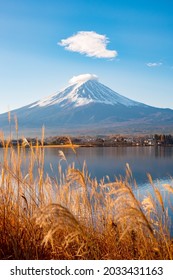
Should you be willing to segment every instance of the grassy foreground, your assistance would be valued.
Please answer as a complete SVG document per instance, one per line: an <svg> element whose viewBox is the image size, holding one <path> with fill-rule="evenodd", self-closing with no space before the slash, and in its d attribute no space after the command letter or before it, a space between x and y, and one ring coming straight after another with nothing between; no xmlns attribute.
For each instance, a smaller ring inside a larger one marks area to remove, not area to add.
<svg viewBox="0 0 173 280"><path fill-rule="evenodd" d="M67 164L67 171L64 175L61 169L61 160L67 161L62 151L59 152L60 160L59 165L57 157L57 171L59 175L58 179L52 178L44 174L44 148L30 146L26 148L26 140L21 147L9 147L8 142L4 142L3 157L0 164L0 259L58 259L75 260L80 259L84 260L91 259L95 260L120 259L173 259L173 241L170 237L170 219L165 204L165 198L160 190L153 184L151 176L149 178L154 195L149 194L142 199L136 198L131 186L135 184L129 167L127 164L126 177L117 179L113 182L101 180L91 179L84 164L80 170ZM169 185L163 185L171 211L172 209L170 197L173 192L173 187ZM26 158L26 149L30 149L30 159ZM71 143L75 157L76 151Z"/></svg>

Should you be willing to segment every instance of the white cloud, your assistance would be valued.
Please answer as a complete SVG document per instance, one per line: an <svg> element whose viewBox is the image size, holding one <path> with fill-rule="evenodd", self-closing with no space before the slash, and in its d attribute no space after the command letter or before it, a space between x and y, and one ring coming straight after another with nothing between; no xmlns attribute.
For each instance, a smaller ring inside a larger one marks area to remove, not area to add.
<svg viewBox="0 0 173 280"><path fill-rule="evenodd" d="M82 84L82 82L86 82L88 80L98 80L98 76L97 76L94 74L80 74L82 75L74 76L69 80L69 84L73 84L81 82Z"/></svg>
<svg viewBox="0 0 173 280"><path fill-rule="evenodd" d="M104 35L101 35L93 31L81 31L76 34L66 39L62 39L58 44L61 46L65 47L65 49L74 52L78 52L82 54L84 54L90 57L105 58L113 58L117 56L118 55L117 51L113 50L108 50L106 47L109 42L108 38Z"/></svg>
<svg viewBox="0 0 173 280"><path fill-rule="evenodd" d="M157 67L162 65L162 63L161 62L157 63L157 62L152 63L150 62L151 63L147 63L145 64L149 67Z"/></svg>

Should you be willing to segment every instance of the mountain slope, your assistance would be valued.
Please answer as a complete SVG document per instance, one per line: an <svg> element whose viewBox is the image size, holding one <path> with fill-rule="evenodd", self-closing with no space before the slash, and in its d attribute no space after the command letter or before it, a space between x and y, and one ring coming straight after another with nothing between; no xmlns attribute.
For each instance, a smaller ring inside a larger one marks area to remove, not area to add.
<svg viewBox="0 0 173 280"><path fill-rule="evenodd" d="M95 75L86 74L84 75L80 75L71 79L68 86L63 90L43 99L11 112L11 115L17 115L20 131L31 136L38 133L43 125L45 126L47 134L77 133L108 133L129 132L170 131L173 121L173 110L156 108L129 99L115 92L99 82ZM0 130L9 130L9 127L7 113L0 115Z"/></svg>
<svg viewBox="0 0 173 280"><path fill-rule="evenodd" d="M98 82L96 76L92 77L94 76L87 74L85 75L81 75L73 79L69 81L70 85L62 91L53 95L49 97L34 103L29 107L32 108L37 106L44 107L49 106L57 104L61 107L67 108L70 103L70 106L77 107L85 105L92 103L100 103L110 105L121 104L127 106L137 106L142 103L140 103L133 101L116 93L107 87L102 84ZM80 79L81 76L84 78Z"/></svg>

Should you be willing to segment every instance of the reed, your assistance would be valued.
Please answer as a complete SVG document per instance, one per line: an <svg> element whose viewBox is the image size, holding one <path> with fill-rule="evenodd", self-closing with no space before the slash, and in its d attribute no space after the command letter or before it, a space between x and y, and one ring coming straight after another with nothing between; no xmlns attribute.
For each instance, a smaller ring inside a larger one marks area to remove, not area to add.
<svg viewBox="0 0 173 280"><path fill-rule="evenodd" d="M88 173L86 164L77 169L74 164L69 165L63 152L59 151L60 159L57 172L59 175L58 179L50 177L44 173L44 156L43 137L41 149L38 144L33 148L24 137L23 144L16 147L10 146L10 139L5 141L2 133L3 157L0 164L0 248L0 259L92 259L172 259L173 255L173 240L170 236L170 214L166 208L165 197L170 205L170 212L172 206L170 197L173 192L173 186L164 184L159 190L154 184L150 175L148 175L150 183L153 189L153 195L149 194L142 198L134 194L134 185L138 189L128 163L125 178L118 178L113 182L106 180L91 179ZM62 159L67 165L67 171L63 173L61 167ZM71 141L69 141L75 157L77 153ZM16 128L18 131L17 118L16 120ZM26 153L30 155L28 160Z"/></svg>

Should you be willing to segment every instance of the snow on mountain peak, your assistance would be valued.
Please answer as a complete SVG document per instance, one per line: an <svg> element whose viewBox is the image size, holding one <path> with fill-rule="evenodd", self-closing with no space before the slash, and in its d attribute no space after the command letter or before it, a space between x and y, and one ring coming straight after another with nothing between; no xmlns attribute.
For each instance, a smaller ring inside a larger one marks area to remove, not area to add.
<svg viewBox="0 0 173 280"><path fill-rule="evenodd" d="M111 105L121 104L127 106L137 106L141 103L129 99L115 92L109 88L98 82L98 76L91 74L81 74L83 75L73 76L69 81L69 85L65 88L58 92L48 97L31 104L30 108L37 107L35 106L43 107L58 104L61 108L74 107L78 107L92 103L100 103L104 104Z"/></svg>
<svg viewBox="0 0 173 280"><path fill-rule="evenodd" d="M80 74L82 75L74 76L69 80L69 84L72 85L78 83L84 83L88 81L89 80L94 80L98 81L98 76L94 74Z"/></svg>

